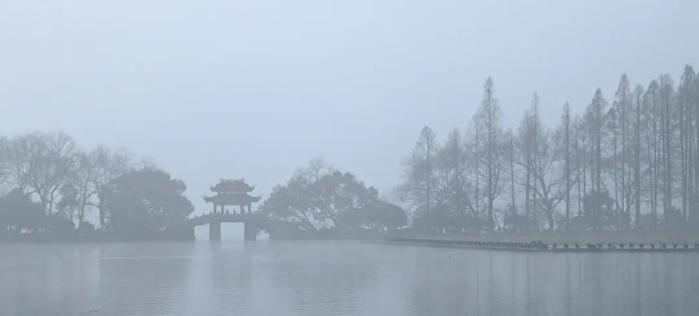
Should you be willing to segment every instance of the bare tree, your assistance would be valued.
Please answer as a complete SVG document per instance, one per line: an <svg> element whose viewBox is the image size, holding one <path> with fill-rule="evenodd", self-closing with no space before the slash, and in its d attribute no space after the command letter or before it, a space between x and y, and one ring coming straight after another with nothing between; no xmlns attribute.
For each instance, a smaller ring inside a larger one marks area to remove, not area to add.
<svg viewBox="0 0 699 316"><path fill-rule="evenodd" d="M68 185L64 186L61 203L63 207L72 210L73 217L77 220L79 227L83 224L88 213L91 209L97 209L99 213L100 227L105 227L106 223L106 216L101 204L99 197L99 193L103 186L113 180L129 171L132 167L129 154L125 151L113 151L105 147L101 146L87 153L77 153L78 161L76 170L69 180Z"/></svg>
<svg viewBox="0 0 699 316"><path fill-rule="evenodd" d="M533 176L533 174L538 156L538 149L541 133L540 129L541 125L538 114L538 106L539 100L537 95L535 94L532 100L531 108L525 112L520 124L518 135L518 149L519 157L518 161L525 173L523 181L524 191L524 195L525 217L532 218L536 221L537 210L536 195L534 192L537 184Z"/></svg>
<svg viewBox="0 0 699 316"><path fill-rule="evenodd" d="M571 158L570 154L571 148L571 124L570 107L567 102L564 106L563 111L564 111L562 120L563 128L563 135L564 133L563 142L564 162L565 170L564 172L565 176L565 217L566 225L570 224L570 191L572 187L571 174Z"/></svg>
<svg viewBox="0 0 699 316"><path fill-rule="evenodd" d="M512 130L508 130L506 134L506 139L508 140L507 153L509 167L510 197L510 216L517 216L516 197L515 180L516 178L515 162L516 160L516 151L514 135Z"/></svg>
<svg viewBox="0 0 699 316"><path fill-rule="evenodd" d="M674 92L673 82L668 75L662 75L659 80L660 84L658 94L658 101L661 109L662 127L662 154L663 166L662 170L663 178L663 212L665 219L673 212L672 204L673 180L673 172L672 141L674 137L673 132L673 123L671 103Z"/></svg>
<svg viewBox="0 0 699 316"><path fill-rule="evenodd" d="M633 121L631 115L632 99L632 95L629 82L625 73L621 78L615 96L615 100L610 111L615 114L609 120L614 127L611 131L614 145L613 146L612 168L615 191L615 198L618 208L624 216L626 223L630 223L630 214L631 200L633 197L631 167L632 163L630 151L629 131Z"/></svg>
<svg viewBox="0 0 699 316"><path fill-rule="evenodd" d="M586 118L589 123L588 125L590 137L590 144L592 155L592 160L590 166L592 179L593 191L602 192L602 166L603 168L602 157L603 131L605 124L605 116L606 108L608 103L603 97L601 89L597 89L587 111Z"/></svg>
<svg viewBox="0 0 699 316"><path fill-rule="evenodd" d="M649 84L648 88L644 94L642 112L643 112L642 119L643 128L645 136L647 160L648 167L647 171L649 179L648 181L650 205L653 226L657 225L658 215L659 184L660 168L660 155L661 151L660 144L660 108L658 102L659 97L658 94L659 86L658 82L654 80Z"/></svg>
<svg viewBox="0 0 699 316"><path fill-rule="evenodd" d="M438 157L437 170L438 178L436 192L438 196L436 199L442 203L452 211L460 215L465 215L468 208L470 208L470 195L468 191L469 187L467 176L467 158L464 146L464 142L458 130L454 129L448 136L446 141L439 151Z"/></svg>
<svg viewBox="0 0 699 316"><path fill-rule="evenodd" d="M644 91L642 86L637 85L633 92L634 108L634 116L635 118L633 127L634 135L634 147L633 152L634 159L633 164L634 178L633 183L634 187L633 194L635 214L634 219L635 226L638 227L641 219L641 199L642 193L641 186L642 188L641 167L642 146L641 139L641 131L642 127L641 122L641 115Z"/></svg>
<svg viewBox="0 0 699 316"><path fill-rule="evenodd" d="M483 136L479 137L479 143L483 139L483 143L485 154L480 159L485 159L484 163L486 167L485 173L481 175L486 184L487 221L489 228L494 229L496 225L494 214L494 203L500 191L500 178L502 154L502 146L501 141L502 137L501 116L501 112L497 101L494 95L495 92L492 79L488 78L484 85L484 90L480 108L476 114L477 129L483 131Z"/></svg>
<svg viewBox="0 0 699 316"><path fill-rule="evenodd" d="M71 137L63 133L53 134L37 133L20 136L14 139L10 150L8 163L12 174L12 184L23 192L37 197L39 202L45 211L46 215L53 215L56 204L60 198L61 188L68 183L70 178L74 173L77 166L77 146Z"/></svg>
<svg viewBox="0 0 699 316"><path fill-rule="evenodd" d="M436 168L435 168L438 146L434 132L428 127L424 127L421 132L412 154L406 162L406 179L403 188L407 195L407 197L413 205L418 209L429 213L434 205L434 194L436 178L435 174Z"/></svg>
<svg viewBox="0 0 699 316"><path fill-rule="evenodd" d="M680 193L681 197L681 207L682 216L685 221L689 219L690 211L690 206L694 208L694 173L695 161L694 148L695 146L693 137L695 125L693 113L695 109L693 97L693 91L696 74L691 66L686 66L677 90L676 101L679 112L678 118L679 122L680 144L680 169L681 189Z"/></svg>

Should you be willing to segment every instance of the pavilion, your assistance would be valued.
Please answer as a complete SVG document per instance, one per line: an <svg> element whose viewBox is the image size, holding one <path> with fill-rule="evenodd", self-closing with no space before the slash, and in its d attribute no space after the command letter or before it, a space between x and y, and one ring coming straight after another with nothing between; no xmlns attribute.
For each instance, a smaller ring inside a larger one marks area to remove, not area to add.
<svg viewBox="0 0 699 316"><path fill-rule="evenodd" d="M210 190L216 194L213 196L205 196L203 197L206 202L213 204L213 214L236 214L236 207L239 215L246 215L252 213L252 203L260 202L261 196L253 196L249 194L254 190L254 187L247 184L244 179L220 179L220 182L214 186L210 187ZM232 207L229 209L226 207L228 206Z"/></svg>

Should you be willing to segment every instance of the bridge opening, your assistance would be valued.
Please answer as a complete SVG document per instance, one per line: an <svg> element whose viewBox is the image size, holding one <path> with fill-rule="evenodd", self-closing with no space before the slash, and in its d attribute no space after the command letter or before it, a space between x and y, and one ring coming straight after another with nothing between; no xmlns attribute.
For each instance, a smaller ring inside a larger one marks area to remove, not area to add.
<svg viewBox="0 0 699 316"><path fill-rule="evenodd" d="M245 241L245 223L221 223L220 226L221 240L234 241ZM207 224L194 227L195 240L201 241L206 240L210 240L210 224ZM268 234L261 232L256 235L256 240L269 240Z"/></svg>
<svg viewBox="0 0 699 316"><path fill-rule="evenodd" d="M244 241L244 223L220 223L221 235L221 240ZM206 224L195 227L195 240L209 240L210 228L210 224Z"/></svg>

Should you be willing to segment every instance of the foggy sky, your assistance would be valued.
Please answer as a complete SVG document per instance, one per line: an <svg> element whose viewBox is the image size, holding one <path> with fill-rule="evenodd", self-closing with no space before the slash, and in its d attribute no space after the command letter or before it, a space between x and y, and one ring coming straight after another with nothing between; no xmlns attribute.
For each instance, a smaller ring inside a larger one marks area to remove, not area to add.
<svg viewBox="0 0 699 316"><path fill-rule="evenodd" d="M534 92L539 92L543 117L549 124L558 123L563 103L569 100L574 113L581 113L599 86L610 101L621 74L626 72L633 83L646 83L660 74L669 73L677 80L685 64L699 65L699 1L575 1L499 1L495 1L323 0L212 1L138 0L4 0L0 2L0 134L11 135L37 130L69 132L85 150L98 144L127 148L137 157L147 157L188 185L188 195L200 212L204 206L201 196L220 178L246 177L265 198L274 184L286 182L296 168L319 156L341 169L354 172L367 183L387 192L402 180L401 160L410 152L422 126L430 125L442 140L453 127L465 128L479 103L485 78L492 75L507 127L518 123Z"/></svg>

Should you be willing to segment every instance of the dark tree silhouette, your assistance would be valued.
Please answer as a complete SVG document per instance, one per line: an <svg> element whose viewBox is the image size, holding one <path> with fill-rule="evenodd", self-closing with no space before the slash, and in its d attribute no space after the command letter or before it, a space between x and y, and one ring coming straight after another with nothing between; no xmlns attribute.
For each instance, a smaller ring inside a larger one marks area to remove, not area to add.
<svg viewBox="0 0 699 316"><path fill-rule="evenodd" d="M159 170L146 168L144 169L131 171L111 181L102 187L99 194L102 206L108 218L105 229L121 233L138 234L162 231L171 228L175 228L182 224L193 211L192 203L183 194L186 189L185 183L180 180L171 178L169 174Z"/></svg>
<svg viewBox="0 0 699 316"><path fill-rule="evenodd" d="M19 189L14 189L0 199L0 227L3 235L14 234L19 234L25 229L33 230L41 227L44 223L44 214L42 206L38 203L32 201L30 197Z"/></svg>
<svg viewBox="0 0 699 316"><path fill-rule="evenodd" d="M337 171L321 172L308 172L314 164L309 168L303 169L299 172L285 185L276 186L267 200L261 205L261 213L277 227L284 227L302 232L311 232L323 230L343 231L350 230L366 230L378 232L385 232L390 229L395 229L407 225L407 215L400 207L385 202L379 199L377 190L372 187L367 187L352 174Z"/></svg>

